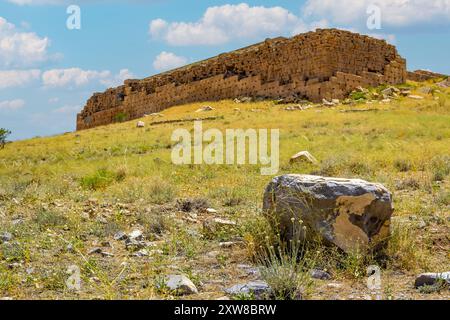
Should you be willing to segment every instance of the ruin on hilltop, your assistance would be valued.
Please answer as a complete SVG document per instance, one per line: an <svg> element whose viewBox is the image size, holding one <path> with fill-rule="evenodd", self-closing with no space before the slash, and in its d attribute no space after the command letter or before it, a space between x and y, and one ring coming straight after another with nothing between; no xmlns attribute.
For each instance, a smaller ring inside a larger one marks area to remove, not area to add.
<svg viewBox="0 0 450 320"><path fill-rule="evenodd" d="M263 42L141 80L126 80L123 85L92 96L77 118L77 131L116 122L118 115L126 115L126 119L135 119L151 113L159 112L172 106L195 102L228 99L245 96L273 99L303 98L313 101L320 101L324 99L342 99L358 86L366 87L384 84L397 84L405 82L407 77L406 62L398 53L395 47L385 41L351 32L333 29L319 29L314 32L309 32L289 38L268 39Z"/></svg>

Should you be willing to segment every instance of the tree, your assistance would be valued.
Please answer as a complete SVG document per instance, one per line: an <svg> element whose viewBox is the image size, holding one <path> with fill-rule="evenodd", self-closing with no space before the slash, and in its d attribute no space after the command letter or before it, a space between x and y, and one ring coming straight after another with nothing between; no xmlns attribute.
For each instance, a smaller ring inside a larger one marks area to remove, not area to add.
<svg viewBox="0 0 450 320"><path fill-rule="evenodd" d="M6 139L11 133L12 132L3 128L0 128L0 149L3 149L6 143Z"/></svg>

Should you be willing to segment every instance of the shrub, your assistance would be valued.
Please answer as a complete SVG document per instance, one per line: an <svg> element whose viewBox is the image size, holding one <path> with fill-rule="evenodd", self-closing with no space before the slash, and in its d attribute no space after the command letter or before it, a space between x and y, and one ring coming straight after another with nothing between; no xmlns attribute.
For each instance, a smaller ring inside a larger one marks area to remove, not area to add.
<svg viewBox="0 0 450 320"><path fill-rule="evenodd" d="M394 167L400 172L407 172L411 170L413 166L412 167L412 163L409 160L405 159L398 159L394 161Z"/></svg>
<svg viewBox="0 0 450 320"><path fill-rule="evenodd" d="M310 252L306 246L306 242L302 241L297 237L292 240L288 243L284 243L278 235L275 245L267 244L267 249L259 256L259 262L262 266L261 271L262 278L267 282L271 289L272 298L279 300L300 300L305 298L313 284L310 274L310 270L315 267L315 259L310 256ZM295 231L296 228L303 228L302 221L298 222L293 219L294 228L294 234L300 236L301 233Z"/></svg>
<svg viewBox="0 0 450 320"><path fill-rule="evenodd" d="M0 149L3 149L6 143L7 136L8 137L11 133L12 132L3 128L0 128Z"/></svg>
<svg viewBox="0 0 450 320"><path fill-rule="evenodd" d="M176 194L176 190L174 186L162 178L160 177L154 177L150 182L148 186L149 202L156 204L162 204L170 202L175 198Z"/></svg>
<svg viewBox="0 0 450 320"><path fill-rule="evenodd" d="M450 157L446 156L442 156L444 157L437 157L433 159L431 164L432 176L433 181L443 181L450 173Z"/></svg>
<svg viewBox="0 0 450 320"><path fill-rule="evenodd" d="M119 113L114 116L114 120L117 122L124 122L128 120L128 114L124 113L125 112L121 112Z"/></svg>
<svg viewBox="0 0 450 320"><path fill-rule="evenodd" d="M363 92L354 92L350 94L349 98L356 101L359 100L366 100L367 98L365 93Z"/></svg>
<svg viewBox="0 0 450 320"><path fill-rule="evenodd" d="M33 220L36 225L42 230L47 228L50 227L61 226L66 224L68 220L66 217L56 212L52 211L43 210L39 212Z"/></svg>
<svg viewBox="0 0 450 320"><path fill-rule="evenodd" d="M81 179L81 185L84 189L95 190L103 189L110 185L115 181L120 182L125 178L125 175L120 172L118 173L114 172L104 169L98 169L94 174L86 176Z"/></svg>

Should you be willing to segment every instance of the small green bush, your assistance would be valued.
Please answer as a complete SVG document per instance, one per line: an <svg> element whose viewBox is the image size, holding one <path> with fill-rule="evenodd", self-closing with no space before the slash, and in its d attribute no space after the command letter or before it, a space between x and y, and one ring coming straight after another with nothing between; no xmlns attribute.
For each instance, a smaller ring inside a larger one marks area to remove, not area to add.
<svg viewBox="0 0 450 320"><path fill-rule="evenodd" d="M114 117L115 122L124 122L128 120L128 114L124 113L125 112L121 112L117 114Z"/></svg>
<svg viewBox="0 0 450 320"><path fill-rule="evenodd" d="M119 182L123 180L125 176L120 172L118 173L110 171L106 169L98 169L94 174L86 176L81 179L81 185L84 189L93 190L97 190L106 188L114 182Z"/></svg>

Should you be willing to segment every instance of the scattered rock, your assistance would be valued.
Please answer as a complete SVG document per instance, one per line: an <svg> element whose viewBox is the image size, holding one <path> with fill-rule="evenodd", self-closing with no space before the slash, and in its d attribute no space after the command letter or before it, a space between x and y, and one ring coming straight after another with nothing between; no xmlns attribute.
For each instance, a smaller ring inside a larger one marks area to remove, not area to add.
<svg viewBox="0 0 450 320"><path fill-rule="evenodd" d="M417 100L421 100L425 98L424 97L416 95L408 95L408 98Z"/></svg>
<svg viewBox="0 0 450 320"><path fill-rule="evenodd" d="M246 271L248 275L257 276L261 275L259 269L250 265L243 264L239 264L238 266L237 264L237 268L242 269Z"/></svg>
<svg viewBox="0 0 450 320"><path fill-rule="evenodd" d="M409 90L401 90L400 94L402 95L400 96L405 96L403 97L410 95L411 93L411 91Z"/></svg>
<svg viewBox="0 0 450 320"><path fill-rule="evenodd" d="M88 251L88 255L96 254L100 254L102 253L102 249L98 247L96 247Z"/></svg>
<svg viewBox="0 0 450 320"><path fill-rule="evenodd" d="M327 287L335 289L340 289L342 286L342 284L338 283L331 283L327 284Z"/></svg>
<svg viewBox="0 0 450 320"><path fill-rule="evenodd" d="M212 208L208 208L207 207L206 212L210 214L214 214L218 213L218 211Z"/></svg>
<svg viewBox="0 0 450 320"><path fill-rule="evenodd" d="M12 234L8 232L3 232L5 233L0 234L0 242L8 242L12 240L13 239L13 235Z"/></svg>
<svg viewBox="0 0 450 320"><path fill-rule="evenodd" d="M305 161L314 164L318 163L317 159L313 156L307 151L302 151L298 153L291 157L290 162L291 163Z"/></svg>
<svg viewBox="0 0 450 320"><path fill-rule="evenodd" d="M331 107L335 105L334 103L325 99L322 100L322 105L324 106Z"/></svg>
<svg viewBox="0 0 450 320"><path fill-rule="evenodd" d="M129 238L125 240L125 245L127 250L138 250L147 247L147 242L138 240L130 239Z"/></svg>
<svg viewBox="0 0 450 320"><path fill-rule="evenodd" d="M356 91L359 92L365 93L369 93L369 90L360 86L356 88Z"/></svg>
<svg viewBox="0 0 450 320"><path fill-rule="evenodd" d="M290 106L285 108L286 111L298 111L296 110L302 111L309 108L310 107L299 105L293 105L295 106Z"/></svg>
<svg viewBox="0 0 450 320"><path fill-rule="evenodd" d="M235 226L237 222L229 220L220 218L215 218L214 217L213 222L216 224L232 226Z"/></svg>
<svg viewBox="0 0 450 320"><path fill-rule="evenodd" d="M128 239L128 237L124 232L120 231L113 235L114 240L121 241Z"/></svg>
<svg viewBox="0 0 450 320"><path fill-rule="evenodd" d="M243 284L238 284L231 287L225 290L226 293L233 296L245 294L246 295L252 294L258 299L268 298L270 296L271 288L266 282L262 281L253 281Z"/></svg>
<svg viewBox="0 0 450 320"><path fill-rule="evenodd" d="M209 106L205 106L201 108L196 111L197 112L206 112L215 110L213 107Z"/></svg>
<svg viewBox="0 0 450 320"><path fill-rule="evenodd" d="M223 248L231 248L235 246L240 245L243 243L241 242L237 242L229 241L227 242L223 242L219 243L219 246Z"/></svg>
<svg viewBox="0 0 450 320"><path fill-rule="evenodd" d="M445 80L436 84L438 86L442 88L446 88L450 87L450 77Z"/></svg>
<svg viewBox="0 0 450 320"><path fill-rule="evenodd" d="M433 90L429 87L421 87L418 91L421 93L426 94L430 94L432 91Z"/></svg>
<svg viewBox="0 0 450 320"><path fill-rule="evenodd" d="M165 285L172 291L179 295L198 294L198 290L194 284L190 279L183 275L170 275L167 279Z"/></svg>
<svg viewBox="0 0 450 320"><path fill-rule="evenodd" d="M138 257L145 257L149 256L149 254L148 250L144 249L142 249L138 251L133 254L133 256Z"/></svg>
<svg viewBox="0 0 450 320"><path fill-rule="evenodd" d="M145 123L143 121L139 121L138 123L137 121L137 128L141 128L145 127Z"/></svg>
<svg viewBox="0 0 450 320"><path fill-rule="evenodd" d="M128 238L132 241L139 241L143 239L143 235L142 231L138 230L133 230L128 236Z"/></svg>
<svg viewBox="0 0 450 320"><path fill-rule="evenodd" d="M328 272L318 269L314 269L309 273L311 273L311 277L315 279L325 280L329 280L332 278L330 274Z"/></svg>
<svg viewBox="0 0 450 320"><path fill-rule="evenodd" d="M74 253L75 251L74 249L73 244L69 243L66 247L67 252Z"/></svg>
<svg viewBox="0 0 450 320"><path fill-rule="evenodd" d="M437 273L425 273L421 274L416 278L415 283L415 287L418 288L424 286L432 286L438 284L438 282L444 282L448 285L450 285L450 270L449 272Z"/></svg>
<svg viewBox="0 0 450 320"><path fill-rule="evenodd" d="M114 254L109 252L103 251L101 251L101 255L105 257L113 257L114 255Z"/></svg>
<svg viewBox="0 0 450 320"><path fill-rule="evenodd" d="M307 239L306 235L317 234L324 238L327 242L332 243L347 252L359 249L364 249L382 244L390 236L390 221L393 210L391 193L381 184L371 183L357 179L328 178L316 176L291 174L274 178L265 191L263 207L265 214L271 222L279 221L281 237L289 241L294 238ZM292 219L298 222L294 224Z"/></svg>

